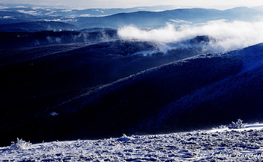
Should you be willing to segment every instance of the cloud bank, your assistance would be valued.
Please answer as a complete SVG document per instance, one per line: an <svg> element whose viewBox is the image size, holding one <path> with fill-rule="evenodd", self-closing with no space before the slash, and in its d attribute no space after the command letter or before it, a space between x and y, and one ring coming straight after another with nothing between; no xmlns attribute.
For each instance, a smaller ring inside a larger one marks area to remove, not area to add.
<svg viewBox="0 0 263 162"><path fill-rule="evenodd" d="M122 39L129 40L133 40L133 39L145 41L153 41L160 44L174 42L176 43L190 39L191 39L197 36L207 35L216 39L216 42L210 42L209 47L215 52L223 52L237 49L245 47L263 42L263 21L255 22L246 22L240 21L228 22L224 20L216 20L218 21L213 21L203 24L196 26L189 26L191 25L176 27L168 23L167 26L159 29L145 30L140 29L134 26L127 26L123 27L118 30L118 34Z"/></svg>

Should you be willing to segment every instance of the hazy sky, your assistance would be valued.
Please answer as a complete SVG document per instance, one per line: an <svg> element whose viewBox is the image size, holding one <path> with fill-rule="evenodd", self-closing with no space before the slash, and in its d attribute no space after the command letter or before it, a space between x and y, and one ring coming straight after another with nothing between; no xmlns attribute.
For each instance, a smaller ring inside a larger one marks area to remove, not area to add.
<svg viewBox="0 0 263 162"><path fill-rule="evenodd" d="M203 7L222 8L240 6L249 6L247 7L258 6L263 5L263 1L261 0L0 0L0 3L12 3L27 4L48 5L56 6L59 5L75 7L86 8L115 8L117 7L124 8L140 6L144 6L165 5L183 6L198 7Z"/></svg>

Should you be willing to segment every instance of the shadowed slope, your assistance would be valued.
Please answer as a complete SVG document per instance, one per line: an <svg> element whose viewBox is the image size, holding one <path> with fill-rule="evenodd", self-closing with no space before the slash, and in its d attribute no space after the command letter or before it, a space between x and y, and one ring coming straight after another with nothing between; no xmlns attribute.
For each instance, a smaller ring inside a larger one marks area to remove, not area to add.
<svg viewBox="0 0 263 162"><path fill-rule="evenodd" d="M38 130L47 138L51 139L55 136L62 138L89 138L120 135L122 133L126 133L143 132L147 129L147 133L157 133L154 129L151 130L152 125L146 126L142 129L138 127L145 119L149 119L157 115L161 108L168 104L192 93L196 90L213 83L238 73L242 70L242 60L237 56L228 57L224 56L210 54L169 64L140 73L118 81L112 84L104 86L75 98L53 109L49 109L44 116L44 120L39 124L47 129ZM54 117L49 115L53 112L60 114ZM44 133L49 129L49 133ZM52 136L49 135L51 132Z"/></svg>

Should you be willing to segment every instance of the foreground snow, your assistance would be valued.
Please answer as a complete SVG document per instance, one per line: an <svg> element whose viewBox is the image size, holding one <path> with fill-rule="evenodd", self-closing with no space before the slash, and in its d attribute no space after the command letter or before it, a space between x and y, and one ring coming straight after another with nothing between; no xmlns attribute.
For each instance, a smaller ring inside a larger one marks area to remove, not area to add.
<svg viewBox="0 0 263 162"><path fill-rule="evenodd" d="M232 161L250 160L249 161L263 160L263 124L253 124L251 125L245 125L245 127L241 129L234 129L222 128L210 130L168 134L160 135L128 136L124 135L119 138L113 138L101 140L83 140L59 142L42 143L30 145L22 141L18 141L21 147L14 147L15 143L9 147L4 147L0 148L0 160L35 161L119 161Z"/></svg>

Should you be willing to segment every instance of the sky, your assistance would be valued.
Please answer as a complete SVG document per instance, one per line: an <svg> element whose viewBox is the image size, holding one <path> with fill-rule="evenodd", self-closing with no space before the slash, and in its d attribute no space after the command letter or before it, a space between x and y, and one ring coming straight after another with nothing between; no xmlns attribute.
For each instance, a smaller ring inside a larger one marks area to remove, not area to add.
<svg viewBox="0 0 263 162"><path fill-rule="evenodd" d="M246 6L248 7L259 6L263 5L263 4L262 0L0 0L0 3L10 3L27 4L57 6L64 6L86 8L126 8L142 6L168 5L192 7L213 8L222 9L235 7L240 6Z"/></svg>

